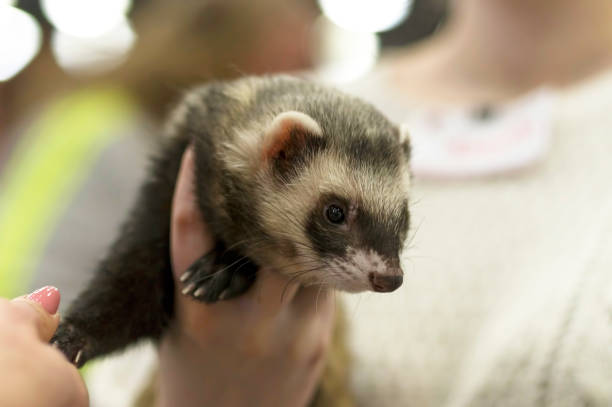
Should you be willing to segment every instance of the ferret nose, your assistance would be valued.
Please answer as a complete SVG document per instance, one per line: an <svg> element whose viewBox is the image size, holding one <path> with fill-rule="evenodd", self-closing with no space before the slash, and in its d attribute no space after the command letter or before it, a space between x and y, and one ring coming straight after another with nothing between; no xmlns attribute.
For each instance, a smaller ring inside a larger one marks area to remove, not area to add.
<svg viewBox="0 0 612 407"><path fill-rule="evenodd" d="M369 279L371 283L373 290L377 292L391 292L395 290L401 286L403 281L403 273L401 269L398 270L391 273L381 273L371 272L369 275Z"/></svg>

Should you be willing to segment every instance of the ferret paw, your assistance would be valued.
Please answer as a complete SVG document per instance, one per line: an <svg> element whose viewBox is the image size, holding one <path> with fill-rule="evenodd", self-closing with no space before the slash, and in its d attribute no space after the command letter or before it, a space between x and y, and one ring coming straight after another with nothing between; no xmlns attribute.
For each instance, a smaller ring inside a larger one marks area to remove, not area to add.
<svg viewBox="0 0 612 407"><path fill-rule="evenodd" d="M80 334L77 328L71 324L62 322L50 342L51 345L57 348L65 355L68 360L78 368L79 368L90 358L87 351L88 347L88 342L84 335Z"/></svg>
<svg viewBox="0 0 612 407"><path fill-rule="evenodd" d="M251 261L245 258L241 261L234 262L229 265L214 263L211 253L203 256L194 263L181 275L180 280L182 284L182 294L206 303L211 303L232 298L240 295L246 291L254 282L257 268Z"/></svg>

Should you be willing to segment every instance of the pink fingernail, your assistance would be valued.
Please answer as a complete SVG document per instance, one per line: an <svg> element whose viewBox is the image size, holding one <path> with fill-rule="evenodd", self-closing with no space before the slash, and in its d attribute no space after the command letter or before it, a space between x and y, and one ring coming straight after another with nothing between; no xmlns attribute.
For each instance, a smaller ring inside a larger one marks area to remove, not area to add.
<svg viewBox="0 0 612 407"><path fill-rule="evenodd" d="M52 315L56 313L58 309L60 301L60 295L59 291L56 287L50 286L45 286L33 292L26 297L29 300L39 303L48 313Z"/></svg>

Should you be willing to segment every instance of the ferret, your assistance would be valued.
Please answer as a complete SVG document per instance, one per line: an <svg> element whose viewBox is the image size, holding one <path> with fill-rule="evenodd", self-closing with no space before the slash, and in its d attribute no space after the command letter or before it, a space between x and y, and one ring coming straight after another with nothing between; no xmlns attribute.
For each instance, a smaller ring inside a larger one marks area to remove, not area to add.
<svg viewBox="0 0 612 407"><path fill-rule="evenodd" d="M189 92L170 117L163 145L154 159L137 201L107 255L100 263L91 282L71 305L52 340L78 368L91 359L121 349L143 338L159 339L173 317L174 293L169 241L172 198L183 153L189 145L193 147L195 159L195 192L199 209L216 243L214 249L197 260L180 278L182 294L205 303L227 300L244 293L254 283L259 265L270 267L303 286L320 285L347 292L391 292L403 284L400 256L409 228L410 152L409 137L370 104L331 88L289 76L244 77L234 81L210 83Z"/></svg>

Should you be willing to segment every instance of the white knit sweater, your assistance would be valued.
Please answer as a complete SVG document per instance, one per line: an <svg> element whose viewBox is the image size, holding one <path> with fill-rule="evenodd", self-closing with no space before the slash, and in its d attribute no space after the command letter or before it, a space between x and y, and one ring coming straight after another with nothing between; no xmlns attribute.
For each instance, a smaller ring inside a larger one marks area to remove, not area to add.
<svg viewBox="0 0 612 407"><path fill-rule="evenodd" d="M346 297L352 329L351 344L356 360L353 384L363 406L524 406L612 406L612 75L606 75L561 93L554 109L554 129L551 150L540 165L520 174L457 182L428 182L416 180L413 192L413 225L418 225L411 250L407 251L404 286L390 295L367 294Z"/></svg>
<svg viewBox="0 0 612 407"><path fill-rule="evenodd" d="M415 180L412 211L416 234L405 259L407 267L403 286L396 292L384 295L370 293L344 296L352 331L350 345L355 357L353 386L362 406L476 407L483 406L612 406L612 74L561 93L554 110L555 125L551 150L542 163L526 172L491 179L433 183ZM148 366L154 365L154 352L150 348L105 361L92 369L90 385L93 406L129 406L134 388L148 379ZM402 111L395 105L387 112L393 116ZM364 98L377 99L365 91ZM385 95L385 89L377 88L377 93Z"/></svg>

